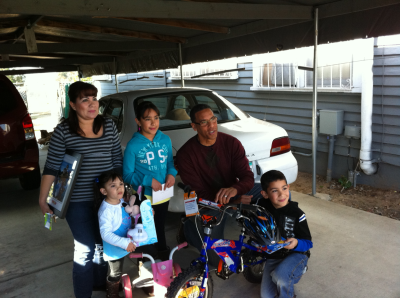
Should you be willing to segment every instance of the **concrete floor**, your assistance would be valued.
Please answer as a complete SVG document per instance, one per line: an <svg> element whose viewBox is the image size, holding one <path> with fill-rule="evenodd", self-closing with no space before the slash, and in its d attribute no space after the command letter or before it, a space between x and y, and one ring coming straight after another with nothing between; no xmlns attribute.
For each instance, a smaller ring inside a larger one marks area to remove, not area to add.
<svg viewBox="0 0 400 298"><path fill-rule="evenodd" d="M331 298L356 297L400 297L400 222L395 220L315 198L304 194L292 192L293 200L298 201L302 210L306 212L314 244L309 262L309 270L295 287L297 298L327 297ZM55 297L62 298L73 297L72 278L73 239L65 220L58 220L51 232L44 228L43 217L37 204L39 190L24 191L20 188L18 179L0 180L0 298L23 297ZM214 282L214 297L259 297L260 286L248 283L242 275L234 275L228 280L224 281L212 274ZM171 247L176 246L175 235L178 227L179 215L175 213L169 213L166 226L168 243ZM174 259L185 269L198 254L192 247L176 253ZM237 239L239 230L234 220L229 217L226 228L226 238ZM125 263L125 271L132 277L136 276L136 265L130 260ZM146 297L141 290L135 289L133 293L135 298ZM94 292L92 297L105 297L105 292ZM41 155L42 161L46 154L45 150Z"/></svg>

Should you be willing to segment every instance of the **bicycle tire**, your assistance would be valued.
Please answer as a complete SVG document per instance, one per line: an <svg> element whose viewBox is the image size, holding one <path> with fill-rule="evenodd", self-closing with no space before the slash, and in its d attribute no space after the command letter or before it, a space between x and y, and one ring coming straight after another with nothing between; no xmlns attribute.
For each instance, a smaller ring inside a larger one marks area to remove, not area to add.
<svg viewBox="0 0 400 298"><path fill-rule="evenodd" d="M122 275L121 282L123 287L124 295L123 297L128 298L132 298L132 287L130 279L128 275L127 274L123 274L125 275Z"/></svg>
<svg viewBox="0 0 400 298"><path fill-rule="evenodd" d="M200 265L196 266L191 266L183 271L175 278L167 289L166 298L186 297L190 297L192 298L196 297L200 297L199 286L188 285L188 282L195 279L202 280L204 268ZM213 281L211 276L209 272L209 274L205 291L204 298L212 298L213 290ZM196 291L199 292L197 296L193 295Z"/></svg>
<svg viewBox="0 0 400 298"><path fill-rule="evenodd" d="M265 262L261 262L263 263L244 268L243 274L246 280L251 283L255 283L260 284L262 280L263 273L265 264ZM262 258L263 257L254 255L252 252L249 252L245 253L245 258L244 263L248 263L250 260L254 261L262 259Z"/></svg>

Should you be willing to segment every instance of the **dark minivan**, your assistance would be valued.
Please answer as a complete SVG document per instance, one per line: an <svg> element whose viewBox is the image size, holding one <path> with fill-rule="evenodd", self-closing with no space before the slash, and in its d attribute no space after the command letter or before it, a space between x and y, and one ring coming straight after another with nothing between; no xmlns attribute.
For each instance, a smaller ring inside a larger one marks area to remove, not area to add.
<svg viewBox="0 0 400 298"><path fill-rule="evenodd" d="M0 179L11 178L19 178L22 188L26 190L34 189L40 187L41 178L39 164L39 154L37 142L35 136L32 120L20 94L11 81L5 75L0 75Z"/></svg>

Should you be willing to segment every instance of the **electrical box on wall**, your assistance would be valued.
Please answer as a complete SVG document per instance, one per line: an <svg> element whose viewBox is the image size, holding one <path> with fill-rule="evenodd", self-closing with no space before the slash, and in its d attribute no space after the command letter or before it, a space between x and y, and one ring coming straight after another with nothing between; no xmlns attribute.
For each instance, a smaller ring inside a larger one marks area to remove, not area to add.
<svg viewBox="0 0 400 298"><path fill-rule="evenodd" d="M346 124L345 129L345 137L348 138L360 139L361 135L361 127L357 126L347 126Z"/></svg>
<svg viewBox="0 0 400 298"><path fill-rule="evenodd" d="M332 135L338 135L343 133L344 111L342 110L320 110L320 116L319 133L323 134Z"/></svg>

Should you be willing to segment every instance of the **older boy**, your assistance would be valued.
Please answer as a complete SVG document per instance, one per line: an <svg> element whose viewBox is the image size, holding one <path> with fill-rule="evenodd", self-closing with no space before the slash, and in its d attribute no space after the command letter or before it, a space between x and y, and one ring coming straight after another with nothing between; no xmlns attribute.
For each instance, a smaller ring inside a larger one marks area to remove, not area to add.
<svg viewBox="0 0 400 298"><path fill-rule="evenodd" d="M298 202L289 201L289 186L283 172L272 170L263 174L261 178L261 185L262 189L261 193L265 200L261 199L258 204L270 212L274 218L281 235L289 245L271 255L272 259L268 259L265 264L261 287L261 298L272 298L276 297L283 298L295 297L294 292L294 284L298 283L302 275L307 269L306 265L310 256L310 249L313 245L305 214L298 206Z"/></svg>

